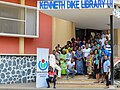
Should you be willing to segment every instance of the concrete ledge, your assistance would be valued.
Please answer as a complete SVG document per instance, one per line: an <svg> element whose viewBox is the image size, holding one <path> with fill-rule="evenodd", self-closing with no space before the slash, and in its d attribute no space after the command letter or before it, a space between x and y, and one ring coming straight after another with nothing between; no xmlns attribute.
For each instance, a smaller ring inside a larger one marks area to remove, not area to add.
<svg viewBox="0 0 120 90"><path fill-rule="evenodd" d="M37 56L37 54L0 54L0 56Z"/></svg>

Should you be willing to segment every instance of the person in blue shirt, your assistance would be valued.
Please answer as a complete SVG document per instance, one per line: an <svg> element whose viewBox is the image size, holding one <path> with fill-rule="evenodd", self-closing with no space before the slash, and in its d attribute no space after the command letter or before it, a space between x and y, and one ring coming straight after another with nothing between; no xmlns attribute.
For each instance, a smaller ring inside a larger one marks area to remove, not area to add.
<svg viewBox="0 0 120 90"><path fill-rule="evenodd" d="M108 76L109 78L110 66L110 61L107 56L106 54L104 58L105 60L103 65L103 69L106 81L106 87L109 88L109 80Z"/></svg>
<svg viewBox="0 0 120 90"><path fill-rule="evenodd" d="M106 51L106 47L105 44L102 48L102 52L104 52L104 55L108 56L109 57L110 57L110 53L107 49Z"/></svg>

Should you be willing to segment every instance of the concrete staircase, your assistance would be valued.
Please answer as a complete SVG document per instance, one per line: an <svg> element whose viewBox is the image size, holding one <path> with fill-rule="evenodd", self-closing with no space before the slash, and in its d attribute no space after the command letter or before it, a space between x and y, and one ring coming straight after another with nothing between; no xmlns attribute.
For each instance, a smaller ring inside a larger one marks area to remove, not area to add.
<svg viewBox="0 0 120 90"><path fill-rule="evenodd" d="M65 76L62 76L62 79L58 80L57 79L57 83L56 87L59 88L67 88L65 89L69 88L72 89L76 88L80 89L81 87L81 89L85 88L88 89L86 88L91 89L89 88L94 89L99 89L97 88L102 89L104 89L105 85L106 84L97 83L93 83L97 80L93 79L88 79L88 76L76 75L78 76L73 77L75 78L69 78L67 81Z"/></svg>
<svg viewBox="0 0 120 90"><path fill-rule="evenodd" d="M86 76L76 75L78 76L73 77L75 78L70 78L70 76L68 80L66 80L66 76L62 76L62 78L57 80L57 82L56 89L59 90L103 90L105 88L105 84L98 83L94 83L95 81L95 79L88 79L88 77ZM53 83L51 83L51 88L47 89L48 88L37 88L35 87L35 83L25 83L23 84L14 84L0 85L0 90L53 90ZM109 88L109 90L116 90L116 89L112 87L113 88Z"/></svg>

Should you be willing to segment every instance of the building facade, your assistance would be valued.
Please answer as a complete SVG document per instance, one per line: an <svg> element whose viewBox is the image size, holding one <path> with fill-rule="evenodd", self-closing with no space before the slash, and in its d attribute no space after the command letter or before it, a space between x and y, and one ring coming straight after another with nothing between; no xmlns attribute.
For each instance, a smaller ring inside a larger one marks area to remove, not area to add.
<svg viewBox="0 0 120 90"><path fill-rule="evenodd" d="M64 45L65 44L67 40L69 40L73 37L75 37L75 26L73 22L68 21L59 19L45 14L41 12L37 9L37 0L0 0L0 47L0 84L22 83L23 83L36 81L35 80L36 76L36 52L37 48L49 48L50 54L53 48L59 43L62 45ZM61 34L63 35L61 38Z"/></svg>
<svg viewBox="0 0 120 90"><path fill-rule="evenodd" d="M0 0L0 63L0 84L22 83L30 82L34 82L36 77L36 52L37 48L49 48L51 54L52 49L54 49L57 44L60 44L61 46L65 45L67 41L71 39L72 37L76 37L75 34L75 22L65 20L57 18L53 16L49 16L49 15L43 13L38 9L37 0ZM114 33L115 55L120 57L120 49L119 51L120 45L120 36L119 38L120 30L115 28Z"/></svg>

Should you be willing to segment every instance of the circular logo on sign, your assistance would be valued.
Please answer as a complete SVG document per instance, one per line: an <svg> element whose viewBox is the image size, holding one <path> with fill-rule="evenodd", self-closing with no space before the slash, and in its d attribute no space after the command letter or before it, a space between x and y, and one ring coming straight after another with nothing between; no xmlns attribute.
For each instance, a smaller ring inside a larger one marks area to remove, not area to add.
<svg viewBox="0 0 120 90"><path fill-rule="evenodd" d="M46 62L43 58L40 62L39 60L38 66L40 70L46 70L48 66L47 60Z"/></svg>

